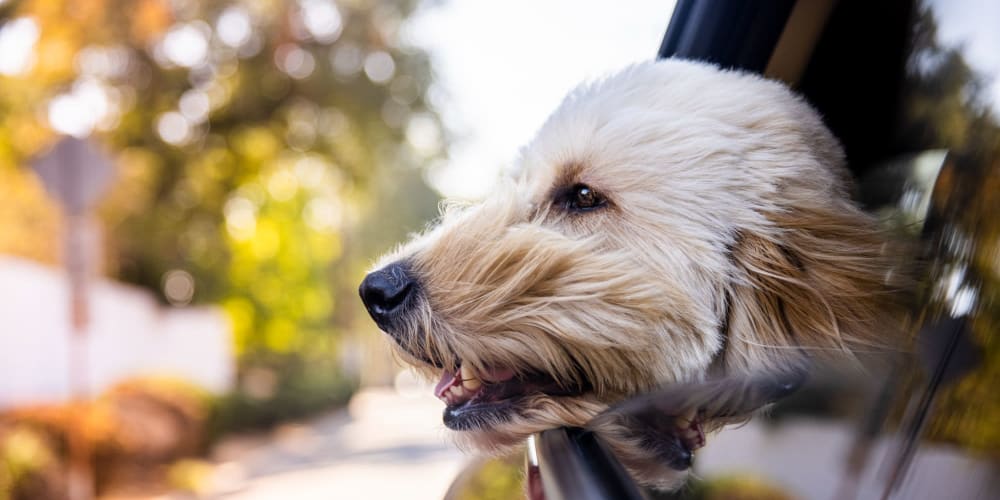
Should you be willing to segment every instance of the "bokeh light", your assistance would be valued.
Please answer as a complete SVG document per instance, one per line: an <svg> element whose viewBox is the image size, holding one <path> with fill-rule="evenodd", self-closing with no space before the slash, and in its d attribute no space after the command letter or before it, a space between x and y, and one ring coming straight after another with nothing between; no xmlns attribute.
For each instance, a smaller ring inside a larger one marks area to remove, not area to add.
<svg viewBox="0 0 1000 500"><path fill-rule="evenodd" d="M160 137L163 141L175 146L182 145L188 141L192 135L191 125L184 115L175 111L171 111L162 114L157 121L156 130Z"/></svg>
<svg viewBox="0 0 1000 500"><path fill-rule="evenodd" d="M174 26L162 39L159 49L168 61L182 67L194 67L206 62L208 55L210 28L202 21Z"/></svg>
<svg viewBox="0 0 1000 500"><path fill-rule="evenodd" d="M58 95L49 102L48 109L48 120L53 129L68 135L79 137L85 137L114 111L114 105L106 88L96 80L84 78L75 82L70 92Z"/></svg>
<svg viewBox="0 0 1000 500"><path fill-rule="evenodd" d="M12 20L0 27L0 55L0 74L15 76L26 72L34 65L35 57L33 49L39 37L39 29L34 19L27 17Z"/></svg>
<svg viewBox="0 0 1000 500"><path fill-rule="evenodd" d="M217 35L222 42L232 48L239 48L248 43L251 39L253 27L250 16L246 9L240 6L229 6L219 16L216 23L217 29Z"/></svg>
<svg viewBox="0 0 1000 500"><path fill-rule="evenodd" d="M364 69L365 73L370 80L377 84L384 84L391 80L395 73L395 64L391 55L384 51L376 51L365 57L364 64Z"/></svg>
<svg viewBox="0 0 1000 500"><path fill-rule="evenodd" d="M195 281L193 276L189 273L181 269L173 269L164 274L163 281L163 287L164 295L171 304L177 306L181 306L189 304L194 297L195 289Z"/></svg>
<svg viewBox="0 0 1000 500"><path fill-rule="evenodd" d="M294 79L304 79L311 75L315 68L315 59L311 53L294 44L286 44L278 47L275 52L275 63L277 67Z"/></svg>
<svg viewBox="0 0 1000 500"><path fill-rule="evenodd" d="M342 18L335 4L328 0L300 0L301 14L300 19L311 36L317 41L323 43L331 43L339 37L342 29Z"/></svg>

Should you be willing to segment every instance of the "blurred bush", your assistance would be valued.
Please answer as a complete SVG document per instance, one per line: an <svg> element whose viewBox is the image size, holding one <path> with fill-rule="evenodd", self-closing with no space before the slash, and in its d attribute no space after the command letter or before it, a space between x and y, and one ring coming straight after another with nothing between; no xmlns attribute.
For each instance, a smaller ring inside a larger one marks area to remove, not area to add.
<svg viewBox="0 0 1000 500"><path fill-rule="evenodd" d="M172 490L180 491L203 497L210 495L212 493L208 489L211 485L213 470L213 466L206 461L194 459L184 459L177 462L170 466L167 475L167 480L169 485Z"/></svg>
<svg viewBox="0 0 1000 500"><path fill-rule="evenodd" d="M515 453L507 457L501 458L485 458L477 460L465 467L453 483L445 496L445 500L513 500L525 497L524 477L525 473L525 457L523 453Z"/></svg>
<svg viewBox="0 0 1000 500"><path fill-rule="evenodd" d="M0 428L0 500L61 498L65 493L64 477L60 473L60 461L53 451L54 446L43 434L25 427L14 427L6 429Z"/></svg>
<svg viewBox="0 0 1000 500"><path fill-rule="evenodd" d="M678 496L668 495L664 498L682 498L690 500L792 500L796 498L779 487L753 475L743 474L741 475L733 475L694 482L689 489Z"/></svg>
<svg viewBox="0 0 1000 500"><path fill-rule="evenodd" d="M127 381L112 388L92 402L26 407L0 413L0 500L5 493L10 498L64 498L73 445L86 452L98 491L117 483L159 483L166 465L181 458L194 455L202 449L206 439L205 424L211 407L209 398L201 390L182 382L168 379L151 378Z"/></svg>

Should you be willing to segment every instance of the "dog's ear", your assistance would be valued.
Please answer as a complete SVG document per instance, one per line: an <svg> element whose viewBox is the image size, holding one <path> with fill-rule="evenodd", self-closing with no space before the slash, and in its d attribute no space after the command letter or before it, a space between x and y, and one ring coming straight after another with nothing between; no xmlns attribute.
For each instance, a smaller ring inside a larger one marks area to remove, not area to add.
<svg viewBox="0 0 1000 500"><path fill-rule="evenodd" d="M905 274L894 262L903 258L889 254L892 245L875 220L845 199L810 200L802 197L785 211L769 215L774 230L763 232L744 231L737 234L730 253L734 269L728 295L728 336L724 354L724 366L729 369L743 370L776 369L794 359L815 358L857 358L860 354L899 348L907 283Z"/></svg>

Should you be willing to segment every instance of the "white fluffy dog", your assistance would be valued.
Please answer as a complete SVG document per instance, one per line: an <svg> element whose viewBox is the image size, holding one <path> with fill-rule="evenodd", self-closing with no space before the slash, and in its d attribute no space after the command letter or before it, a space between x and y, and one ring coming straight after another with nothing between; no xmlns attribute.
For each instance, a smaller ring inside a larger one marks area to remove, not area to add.
<svg viewBox="0 0 1000 500"><path fill-rule="evenodd" d="M505 451L533 433L556 426L583 426L610 406L633 395L669 384L801 368L812 358L853 359L857 353L892 344L900 309L896 299L901 273L893 273L884 251L886 242L875 221L852 202L843 151L814 110L783 85L751 75L678 59L640 64L573 91L523 150L514 172L483 203L447 210L437 226L394 251L363 281L360 294L373 318L394 340L401 358L438 379L437 394L447 404L443 420L465 442L489 451ZM688 453L703 443L702 426L713 424L703 411L687 415L679 442Z"/></svg>

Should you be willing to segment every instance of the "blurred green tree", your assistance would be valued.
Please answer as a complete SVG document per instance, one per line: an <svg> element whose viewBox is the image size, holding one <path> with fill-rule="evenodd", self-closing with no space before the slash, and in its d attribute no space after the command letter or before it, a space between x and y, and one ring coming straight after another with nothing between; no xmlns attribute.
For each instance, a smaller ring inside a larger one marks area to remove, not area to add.
<svg viewBox="0 0 1000 500"><path fill-rule="evenodd" d="M422 167L442 156L445 144L441 124L427 97L432 75L427 55L401 39L400 27L417 6L415 0L32 0L0 2L0 33L15 33L33 46L28 58L0 69L0 251L48 262L57 260L58 216L25 165L60 134L91 135L115 153L120 179L98 212L107 230L107 271L119 279L148 288L170 304L222 304L231 319L240 363L241 391L233 397L254 407L297 390L303 402L283 401L285 413L317 408L343 397L353 378L342 371L341 339L359 316L355 289L371 256L436 215L438 196L423 180ZM264 422L283 416L270 412Z"/></svg>
<svg viewBox="0 0 1000 500"><path fill-rule="evenodd" d="M981 349L982 356L967 375L944 389L937 399L928 427L930 438L955 442L967 447L996 455L1000 447L1000 399L995 396L1000 376L1000 269L1000 163L1000 120L989 92L990 77L976 70L966 59L961 46L950 46L940 41L934 11L925 4L916 11L907 79L902 96L902 112L896 146L901 152L943 148L949 150L949 161L938 177L931 209L932 234L927 235L933 261L929 271L930 289L926 299L930 314L968 314L973 340Z"/></svg>

